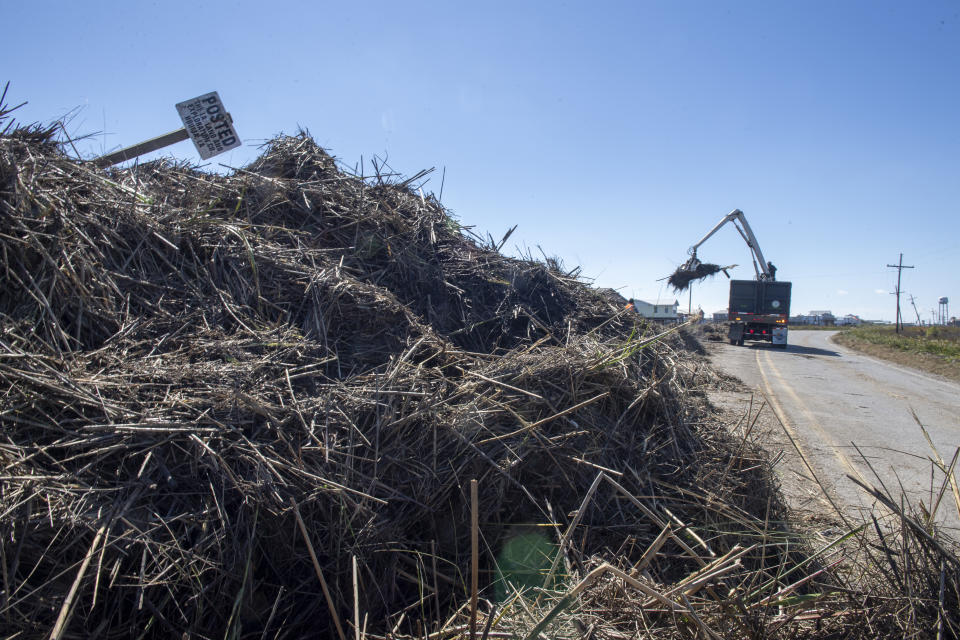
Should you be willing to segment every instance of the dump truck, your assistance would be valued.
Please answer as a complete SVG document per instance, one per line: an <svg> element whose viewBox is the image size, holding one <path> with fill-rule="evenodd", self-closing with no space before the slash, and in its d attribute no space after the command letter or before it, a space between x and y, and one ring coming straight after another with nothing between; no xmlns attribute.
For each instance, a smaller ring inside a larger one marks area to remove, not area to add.
<svg viewBox="0 0 960 640"><path fill-rule="evenodd" d="M765 259L754 234L742 211L737 208L723 218L698 242L689 249L690 259L678 269L678 273L698 274L705 273L697 256L697 249L727 223L732 223L751 250L756 280L731 280L728 310L729 329L728 338L731 344L743 345L746 340L770 342L773 347L786 348L788 331L791 290L791 282L776 281L776 267ZM710 271L721 271L729 277L727 270L736 264L729 267L714 267Z"/></svg>
<svg viewBox="0 0 960 640"><path fill-rule="evenodd" d="M769 341L774 347L786 348L787 342L791 288L791 282L767 280L731 280L728 309L729 328L728 333L730 344L743 345L745 340Z"/></svg>

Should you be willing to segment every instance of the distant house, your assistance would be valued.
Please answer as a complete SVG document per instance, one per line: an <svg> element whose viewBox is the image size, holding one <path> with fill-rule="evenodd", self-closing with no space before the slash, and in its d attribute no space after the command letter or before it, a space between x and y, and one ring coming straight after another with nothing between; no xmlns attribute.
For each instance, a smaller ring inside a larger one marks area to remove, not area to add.
<svg viewBox="0 0 960 640"><path fill-rule="evenodd" d="M816 326L851 325L858 325L862 322L859 317L851 314L838 319L828 310L814 310L805 315L799 315L791 316L789 320L791 325L812 325Z"/></svg>
<svg viewBox="0 0 960 640"><path fill-rule="evenodd" d="M820 326L833 326L836 322L835 316L828 310L813 310L805 317L806 321L804 324L808 324Z"/></svg>
<svg viewBox="0 0 960 640"><path fill-rule="evenodd" d="M726 322L729 318L728 309L723 309L725 310L715 312L711 315L714 322Z"/></svg>
<svg viewBox="0 0 960 640"><path fill-rule="evenodd" d="M650 303L640 300L634 300L635 310L638 314L645 318L664 320L678 320L678 313L679 303L675 300L672 304Z"/></svg>

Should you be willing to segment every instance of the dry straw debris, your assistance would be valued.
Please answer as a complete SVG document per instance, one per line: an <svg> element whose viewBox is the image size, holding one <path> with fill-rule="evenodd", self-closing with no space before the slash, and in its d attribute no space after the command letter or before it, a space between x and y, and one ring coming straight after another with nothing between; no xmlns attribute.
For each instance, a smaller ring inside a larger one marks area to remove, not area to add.
<svg viewBox="0 0 960 640"><path fill-rule="evenodd" d="M591 289L556 263L505 258L494 242L470 238L434 197L379 169L369 178L349 174L306 135L276 138L253 164L223 177L166 161L106 172L68 157L53 140L53 127L9 128L0 139L0 494L1 630L8 637L189 637L193 638L446 637L468 634L471 569L470 480L478 479L480 633L487 637L528 636L776 637L854 628L845 609L869 610L887 627L886 608L866 601L829 568L836 546L811 554L787 528L769 468L751 447L705 422L689 386L709 374L675 333L639 325L616 294ZM533 531L548 539L546 565L522 594L495 558L505 542Z"/></svg>
<svg viewBox="0 0 960 640"><path fill-rule="evenodd" d="M696 280L700 280L714 275L722 270L721 266L710 263L703 263L698 261L695 266L687 264L677 268L674 273L669 276L668 283L677 292L685 290L689 287L690 283Z"/></svg>

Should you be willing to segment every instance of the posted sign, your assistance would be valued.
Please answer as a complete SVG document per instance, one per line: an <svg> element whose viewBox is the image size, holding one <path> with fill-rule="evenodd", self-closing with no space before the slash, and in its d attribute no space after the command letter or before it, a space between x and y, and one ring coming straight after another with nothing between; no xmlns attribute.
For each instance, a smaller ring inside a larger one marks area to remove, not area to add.
<svg viewBox="0 0 960 640"><path fill-rule="evenodd" d="M238 147L242 144L222 103L217 92L213 92L179 103L176 107L186 130L196 147L201 158L205 160L231 149Z"/></svg>

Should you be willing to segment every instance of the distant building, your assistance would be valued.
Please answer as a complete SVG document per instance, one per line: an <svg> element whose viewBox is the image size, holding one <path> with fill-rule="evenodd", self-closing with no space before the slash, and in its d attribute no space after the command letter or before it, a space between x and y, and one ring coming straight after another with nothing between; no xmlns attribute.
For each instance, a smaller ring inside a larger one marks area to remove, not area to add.
<svg viewBox="0 0 960 640"><path fill-rule="evenodd" d="M634 300L635 310L639 315L645 318L676 321L678 317L679 302L675 300L672 304L649 303L641 300Z"/></svg>
<svg viewBox="0 0 960 640"><path fill-rule="evenodd" d="M724 309L725 310L715 312L711 315L714 322L725 322L729 319L728 310Z"/></svg>
<svg viewBox="0 0 960 640"><path fill-rule="evenodd" d="M836 323L836 319L830 310L813 310L805 317L807 321L802 323L819 326L832 326Z"/></svg>
<svg viewBox="0 0 960 640"><path fill-rule="evenodd" d="M862 324L862 320L857 316L853 314L848 314L840 318L836 319L836 326L858 326Z"/></svg>
<svg viewBox="0 0 960 640"><path fill-rule="evenodd" d="M846 322L842 321L845 319L838 320L829 310L814 310L805 315L799 315L791 316L789 320L790 324L797 325L830 326L844 324L859 324L862 322L857 316L851 315L845 316Z"/></svg>

